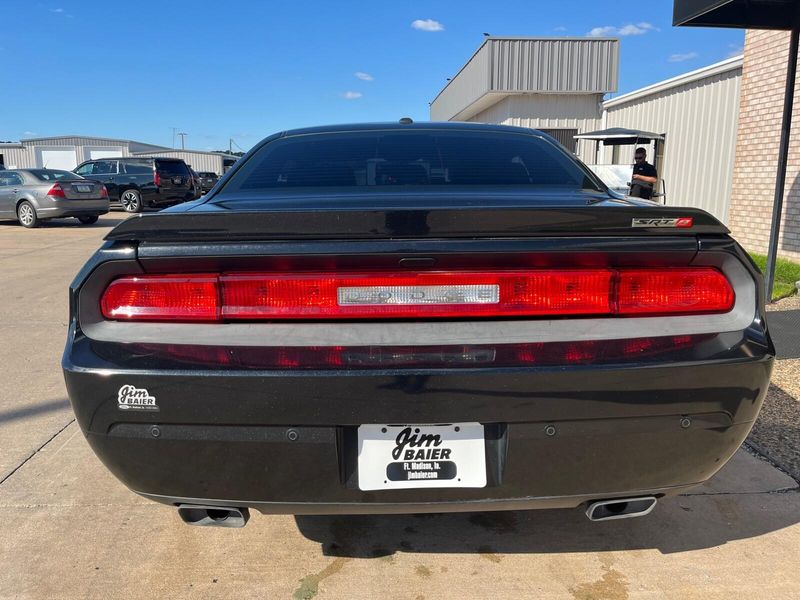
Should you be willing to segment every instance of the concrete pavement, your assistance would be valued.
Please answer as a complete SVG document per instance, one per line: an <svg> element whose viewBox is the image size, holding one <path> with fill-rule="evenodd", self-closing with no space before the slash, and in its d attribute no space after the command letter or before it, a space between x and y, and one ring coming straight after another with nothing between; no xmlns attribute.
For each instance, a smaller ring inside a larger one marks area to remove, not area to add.
<svg viewBox="0 0 800 600"><path fill-rule="evenodd" d="M648 518L591 524L578 510L395 516L327 517L254 516L242 530L191 528L182 524L173 510L137 497L113 478L91 452L72 419L58 365L66 332L66 287L113 221L123 217L117 212L88 228L65 222L31 231L0 222L0 519L0 598L406 598L410 599L511 597L518 598L800 598L800 495L794 480L744 449L710 483L686 495L660 503Z"/></svg>

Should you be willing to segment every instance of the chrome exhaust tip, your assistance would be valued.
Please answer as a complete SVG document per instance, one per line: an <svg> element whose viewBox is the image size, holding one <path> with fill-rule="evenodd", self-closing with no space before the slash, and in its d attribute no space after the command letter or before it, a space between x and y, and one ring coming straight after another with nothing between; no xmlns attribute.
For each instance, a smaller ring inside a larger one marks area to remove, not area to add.
<svg viewBox="0 0 800 600"><path fill-rule="evenodd" d="M249 519L249 512L248 508L209 506L183 504L178 506L178 513L183 522L195 526L210 526L236 528L244 527Z"/></svg>
<svg viewBox="0 0 800 600"><path fill-rule="evenodd" d="M631 518L644 516L650 513L657 503L657 498L653 496L642 496L644 497L622 498L594 502L589 505L586 511L586 516L592 521L602 521Z"/></svg>

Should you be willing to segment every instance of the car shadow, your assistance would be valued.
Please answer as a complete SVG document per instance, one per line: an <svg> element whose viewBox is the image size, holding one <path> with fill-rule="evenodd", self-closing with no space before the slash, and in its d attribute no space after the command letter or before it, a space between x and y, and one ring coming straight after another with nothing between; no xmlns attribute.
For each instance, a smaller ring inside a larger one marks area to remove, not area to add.
<svg viewBox="0 0 800 600"><path fill-rule="evenodd" d="M662 500L648 517L600 522L589 522L582 509L543 510L409 515L295 516L299 532L308 539L319 543L325 556L375 558L390 556L397 552L412 553L478 553L490 560L496 555L524 553L561 553L656 549L664 555L714 547L737 540L755 537L793 525L800 521L800 492L793 490L761 494L690 494Z"/></svg>

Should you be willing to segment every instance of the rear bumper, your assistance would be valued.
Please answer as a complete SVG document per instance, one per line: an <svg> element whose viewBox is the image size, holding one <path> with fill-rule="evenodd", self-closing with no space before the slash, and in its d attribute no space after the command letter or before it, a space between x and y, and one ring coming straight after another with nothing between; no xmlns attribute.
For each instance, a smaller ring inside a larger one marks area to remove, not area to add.
<svg viewBox="0 0 800 600"><path fill-rule="evenodd" d="M56 202L52 202L49 206L42 206L37 209L37 215L41 218L45 219L50 218L71 217L88 216L97 216L108 213L110 209L110 204L108 200L61 200Z"/></svg>
<svg viewBox="0 0 800 600"><path fill-rule="evenodd" d="M265 512L304 514L459 511L570 507L591 500L637 495L670 495L707 480L730 458L748 434L766 392L773 356L749 351L750 358L650 365L554 368L479 369L378 372L355 371L157 372L88 368L79 364L92 345L85 339L69 348L64 363L68 391L79 423L94 451L112 472L131 489L158 502L246 506ZM488 486L481 488L461 488L361 491L358 486L356 427L365 423L390 424L457 423L472 421L485 423ZM123 384L144 388L157 400L159 411L121 411L116 398ZM299 435L293 441L286 433L291 429Z"/></svg>

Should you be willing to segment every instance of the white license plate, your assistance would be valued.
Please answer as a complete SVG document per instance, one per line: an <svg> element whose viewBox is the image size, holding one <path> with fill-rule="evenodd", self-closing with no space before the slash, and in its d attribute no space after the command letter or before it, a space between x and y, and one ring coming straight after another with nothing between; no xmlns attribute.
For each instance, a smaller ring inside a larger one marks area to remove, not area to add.
<svg viewBox="0 0 800 600"><path fill-rule="evenodd" d="M458 423L446 425L416 425L400 426L378 425L361 425L358 430L358 481L360 490L424 488L478 488L486 486L486 469L484 427L479 423Z"/></svg>
<svg viewBox="0 0 800 600"><path fill-rule="evenodd" d="M93 188L91 187L93 186L83 185L77 185L76 188L79 193L91 193Z"/></svg>

